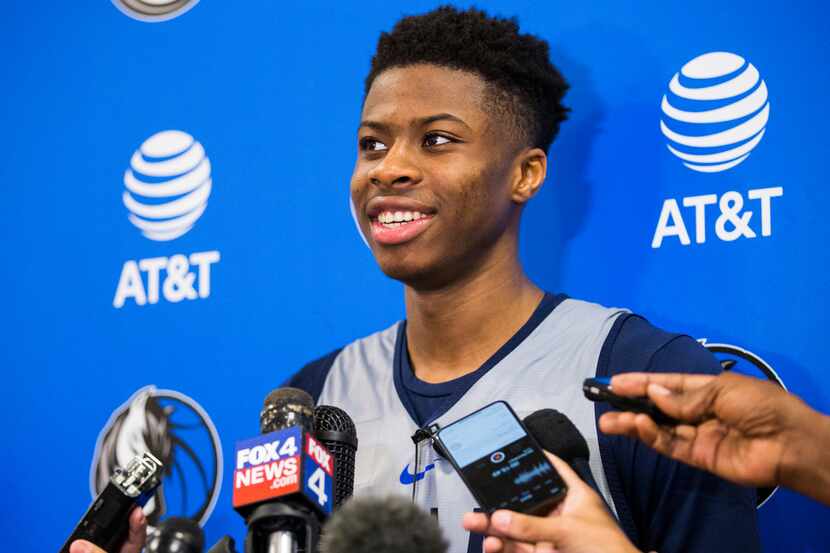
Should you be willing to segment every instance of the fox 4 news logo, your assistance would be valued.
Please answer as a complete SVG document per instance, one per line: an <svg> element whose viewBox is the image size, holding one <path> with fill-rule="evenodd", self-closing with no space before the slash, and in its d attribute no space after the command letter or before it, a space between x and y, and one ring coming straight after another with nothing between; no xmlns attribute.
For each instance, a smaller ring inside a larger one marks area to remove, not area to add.
<svg viewBox="0 0 830 553"><path fill-rule="evenodd" d="M312 436L306 435L297 427L260 435L255 438L238 442L236 448L233 496L233 507L238 508L295 493L301 494L324 513L331 513L333 498L333 459L331 453Z"/></svg>

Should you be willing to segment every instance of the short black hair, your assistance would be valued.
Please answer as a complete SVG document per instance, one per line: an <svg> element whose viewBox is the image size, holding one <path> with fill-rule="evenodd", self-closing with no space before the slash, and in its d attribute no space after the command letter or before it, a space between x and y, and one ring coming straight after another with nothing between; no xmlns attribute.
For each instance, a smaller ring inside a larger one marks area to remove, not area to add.
<svg viewBox="0 0 830 553"><path fill-rule="evenodd" d="M405 17L398 21L391 32L381 34L365 85L366 96L377 76L387 69L425 63L471 72L480 75L491 87L493 107L511 117L520 139L528 145L548 150L569 110L561 103L569 84L549 60L549 46L546 41L530 34L520 34L517 20L490 16L480 10L473 8L463 11L451 6L442 6L425 14Z"/></svg>

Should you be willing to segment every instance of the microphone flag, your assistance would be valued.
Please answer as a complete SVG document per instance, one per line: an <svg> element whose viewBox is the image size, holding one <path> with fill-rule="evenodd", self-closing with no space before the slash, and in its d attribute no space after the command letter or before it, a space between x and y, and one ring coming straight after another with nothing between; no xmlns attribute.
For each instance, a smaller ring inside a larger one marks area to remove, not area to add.
<svg viewBox="0 0 830 553"><path fill-rule="evenodd" d="M310 434L295 426L236 442L233 481L233 505L236 510L255 504L297 494L322 514L327 515L331 513L333 501L333 457L321 443Z"/></svg>

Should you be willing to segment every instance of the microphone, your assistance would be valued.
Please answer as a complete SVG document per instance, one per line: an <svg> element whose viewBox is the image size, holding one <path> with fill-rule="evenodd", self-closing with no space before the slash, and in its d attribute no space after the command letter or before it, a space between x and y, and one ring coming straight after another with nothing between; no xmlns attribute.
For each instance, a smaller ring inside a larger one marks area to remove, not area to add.
<svg viewBox="0 0 830 553"><path fill-rule="evenodd" d="M233 478L233 506L246 521L248 528L245 544L245 553L312 553L318 540L321 522L331 512L333 493L333 459L331 453L314 437L314 401L306 392L293 388L279 388L266 397L260 416L260 428L263 434L254 438L237 442L235 453L235 468Z"/></svg>
<svg viewBox="0 0 830 553"><path fill-rule="evenodd" d="M526 417L523 421L528 430L544 449L558 456L568 463L581 478L585 482L602 497L601 493L590 469L589 461L590 457L589 449L585 438L567 416L556 410L548 408L535 411Z"/></svg>
<svg viewBox="0 0 830 553"><path fill-rule="evenodd" d="M447 553L448 546L435 519L403 496L391 496L389 497L362 497L351 500L336 512L326 524L320 544L320 553Z"/></svg>
<svg viewBox="0 0 830 553"><path fill-rule="evenodd" d="M127 538L129 526L129 516L135 506L144 506L160 483L164 468L163 464L148 451L130 460L125 468L117 468L106 486L96 498L61 549L59 553L68 553L73 542L80 539L86 540L108 551L117 551Z"/></svg>
<svg viewBox="0 0 830 553"><path fill-rule="evenodd" d="M264 402L263 408L260 414L260 432L264 434L295 426L299 427L305 432L314 433L314 400L308 393L300 389L288 387L276 389L269 393Z"/></svg>
<svg viewBox="0 0 830 553"><path fill-rule="evenodd" d="M159 525L148 537L147 543L145 553L202 553L204 545L204 536L201 527L193 520L186 518L172 517L162 521Z"/></svg>
<svg viewBox="0 0 830 553"><path fill-rule="evenodd" d="M334 495L333 508L337 509L353 494L355 461L355 456L358 444L356 429L353 420L344 410L334 406L320 405L314 409L314 421L317 437L334 457Z"/></svg>

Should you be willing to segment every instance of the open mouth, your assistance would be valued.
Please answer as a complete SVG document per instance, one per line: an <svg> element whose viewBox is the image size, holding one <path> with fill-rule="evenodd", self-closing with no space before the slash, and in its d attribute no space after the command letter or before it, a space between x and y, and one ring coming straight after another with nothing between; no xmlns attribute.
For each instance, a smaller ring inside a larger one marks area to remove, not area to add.
<svg viewBox="0 0 830 553"><path fill-rule="evenodd" d="M386 228L396 228L414 221L417 221L428 216L418 211L383 211L374 219Z"/></svg>
<svg viewBox="0 0 830 553"><path fill-rule="evenodd" d="M435 216L418 211L397 211L385 210L378 213L376 217L370 217L372 236L376 242L387 245L398 244L410 241L423 232Z"/></svg>

